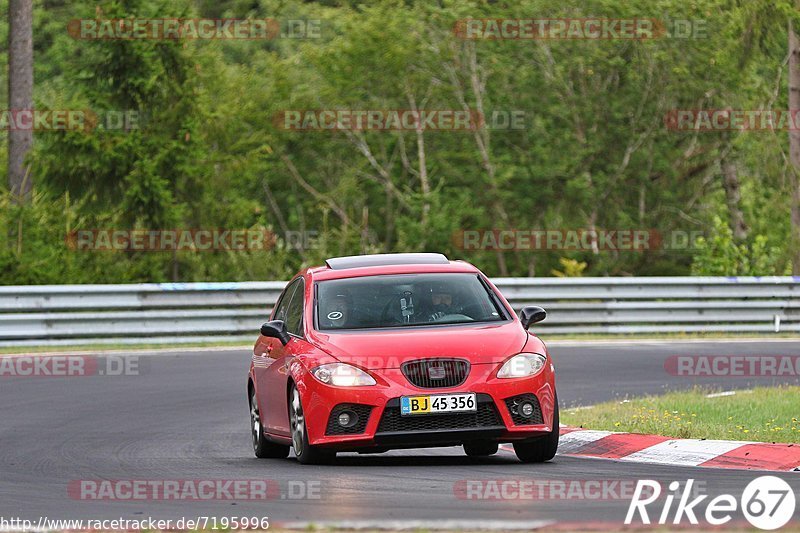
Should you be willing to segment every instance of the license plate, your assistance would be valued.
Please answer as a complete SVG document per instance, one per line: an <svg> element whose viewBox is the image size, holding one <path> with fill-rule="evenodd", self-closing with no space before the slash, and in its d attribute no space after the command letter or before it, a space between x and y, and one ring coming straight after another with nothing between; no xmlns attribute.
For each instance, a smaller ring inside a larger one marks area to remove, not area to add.
<svg viewBox="0 0 800 533"><path fill-rule="evenodd" d="M401 397L401 415L420 415L442 413L475 412L477 411L476 393L468 393L464 394L437 395L409 396Z"/></svg>

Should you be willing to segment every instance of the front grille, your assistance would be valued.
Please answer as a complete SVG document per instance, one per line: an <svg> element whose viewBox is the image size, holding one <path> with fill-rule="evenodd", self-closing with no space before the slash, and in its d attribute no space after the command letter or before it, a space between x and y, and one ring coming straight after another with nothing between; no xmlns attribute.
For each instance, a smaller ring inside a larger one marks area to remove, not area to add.
<svg viewBox="0 0 800 533"><path fill-rule="evenodd" d="M490 396L485 394L477 394L477 411L473 413L457 413L402 416L399 399L394 399L389 401L379 424L378 433L411 432L446 430L462 430L504 427L502 420Z"/></svg>
<svg viewBox="0 0 800 533"><path fill-rule="evenodd" d="M423 388L439 388L456 387L464 382L469 372L469 364L466 360L452 359L426 359L408 362L402 365L402 371L409 382L418 387Z"/></svg>
<svg viewBox="0 0 800 533"><path fill-rule="evenodd" d="M326 430L326 435L347 435L364 433L373 407L368 405L358 404L338 404L331 412ZM356 421L350 427L343 427L338 422L338 417L343 411L348 411L356 415Z"/></svg>
<svg viewBox="0 0 800 533"><path fill-rule="evenodd" d="M533 394L527 393L505 399L506 406L509 410L512 419L515 425L522 425L543 424L543 417L540 404L537 397ZM530 417L526 417L520 413L518 409L521 403L528 401L533 405L533 412Z"/></svg>

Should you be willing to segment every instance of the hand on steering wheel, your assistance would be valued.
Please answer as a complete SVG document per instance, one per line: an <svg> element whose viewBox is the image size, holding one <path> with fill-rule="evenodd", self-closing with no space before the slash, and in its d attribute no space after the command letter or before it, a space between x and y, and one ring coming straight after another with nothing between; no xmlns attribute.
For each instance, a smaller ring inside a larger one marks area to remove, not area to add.
<svg viewBox="0 0 800 533"><path fill-rule="evenodd" d="M439 319L446 315L446 313L442 311L438 311L430 315L429 320L429 322L435 322Z"/></svg>

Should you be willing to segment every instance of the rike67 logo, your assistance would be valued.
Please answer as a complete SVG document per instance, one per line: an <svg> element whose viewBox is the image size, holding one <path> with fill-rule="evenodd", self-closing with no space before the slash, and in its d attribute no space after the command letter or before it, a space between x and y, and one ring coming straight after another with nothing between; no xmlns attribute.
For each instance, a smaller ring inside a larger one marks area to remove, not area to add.
<svg viewBox="0 0 800 533"><path fill-rule="evenodd" d="M691 500L694 480L689 478L682 490L680 482L674 481L669 484L662 508L657 520L657 524L664 525L670 520L674 501L678 500L672 516L672 524L683 524L685 519L692 525L699 525L698 515L704 518L706 523L713 526L721 526L731 521L738 508L751 525L761 530L775 530L787 524L794 514L796 501L792 487L783 479L773 476L761 476L750 482L745 488L739 502L733 495L725 494L717 496L706 503L703 514L698 507L709 495L700 495ZM653 480L639 480L625 519L625 524L630 525L638 513L642 524L652 524L647 506L657 501L662 493L661 483Z"/></svg>

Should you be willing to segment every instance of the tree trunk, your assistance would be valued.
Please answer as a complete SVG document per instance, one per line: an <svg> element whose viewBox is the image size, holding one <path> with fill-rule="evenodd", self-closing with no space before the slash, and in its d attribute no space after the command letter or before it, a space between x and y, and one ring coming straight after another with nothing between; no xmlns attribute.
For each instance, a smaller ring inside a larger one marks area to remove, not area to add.
<svg viewBox="0 0 800 533"><path fill-rule="evenodd" d="M421 128L416 128L416 136L420 186L423 199L422 222L423 228L428 229L428 222L430 210L430 201L431 189L427 171L427 159L424 138L424 130ZM417 104L413 94L409 90L407 97L413 112L418 112ZM424 247L427 236L422 244Z"/></svg>
<svg viewBox="0 0 800 533"><path fill-rule="evenodd" d="M32 0L9 0L9 62L8 97L9 109L13 112L33 109L33 53L32 30ZM8 133L8 178L12 201L16 203L24 203L30 198L32 187L30 169L25 163L25 159L33 144L33 129L11 128Z"/></svg>
<svg viewBox="0 0 800 533"><path fill-rule="evenodd" d="M729 216L729 223L735 239L742 241L747 238L748 230L741 207L741 202L740 183L736 164L728 158L721 160L721 166L723 177L723 188L725 192Z"/></svg>
<svg viewBox="0 0 800 533"><path fill-rule="evenodd" d="M790 160L792 164L791 181L792 192L791 219L792 249L792 271L794 275L800 275L800 130L789 130ZM789 72L788 77L789 91L789 108L791 113L797 113L800 108L800 38L795 32L790 21L789 26Z"/></svg>

